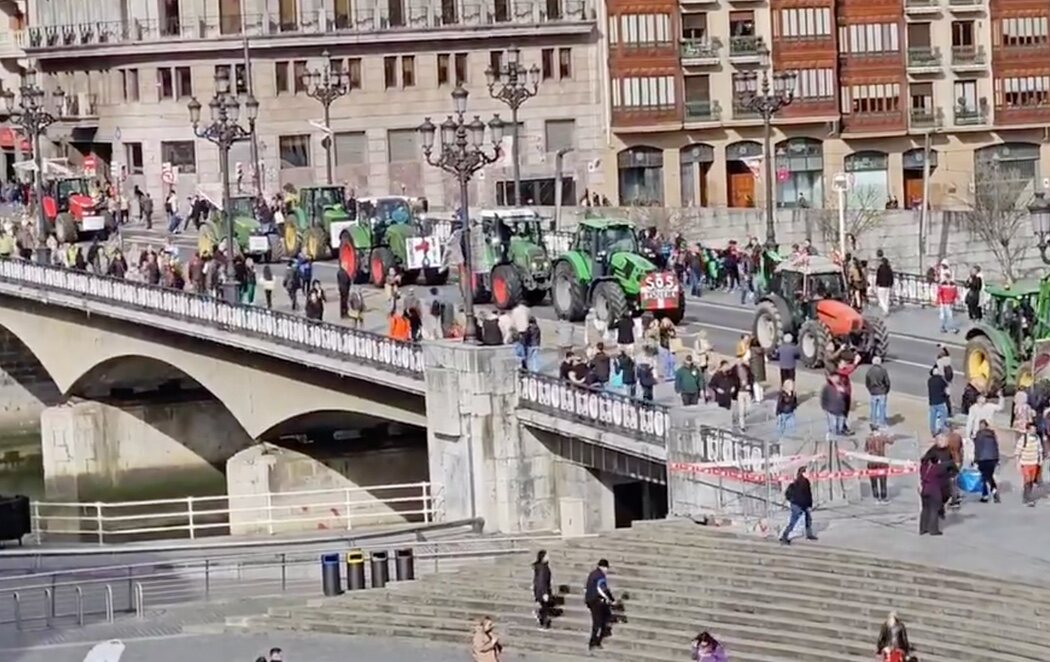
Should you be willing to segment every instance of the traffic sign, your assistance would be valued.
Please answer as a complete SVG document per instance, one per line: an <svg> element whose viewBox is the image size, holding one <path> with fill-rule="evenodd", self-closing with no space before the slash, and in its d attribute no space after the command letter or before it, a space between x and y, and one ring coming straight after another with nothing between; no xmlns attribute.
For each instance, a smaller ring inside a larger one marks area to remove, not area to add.
<svg viewBox="0 0 1050 662"><path fill-rule="evenodd" d="M85 177L94 177L96 174L96 158L92 155L86 155L83 160L82 166Z"/></svg>
<svg viewBox="0 0 1050 662"><path fill-rule="evenodd" d="M849 190L853 184L853 176L854 175L840 172L833 177L833 189L837 192L844 192Z"/></svg>
<svg viewBox="0 0 1050 662"><path fill-rule="evenodd" d="M176 172L171 163L169 162L163 162L161 169L162 179L163 183L171 185L175 184L176 180Z"/></svg>

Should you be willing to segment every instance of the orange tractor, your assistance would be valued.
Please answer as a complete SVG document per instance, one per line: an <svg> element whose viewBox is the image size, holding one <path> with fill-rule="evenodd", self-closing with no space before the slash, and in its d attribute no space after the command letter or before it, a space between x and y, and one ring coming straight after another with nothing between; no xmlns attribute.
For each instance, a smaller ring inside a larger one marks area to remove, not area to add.
<svg viewBox="0 0 1050 662"><path fill-rule="evenodd" d="M104 203L98 203L90 194L87 178L62 178L53 181L42 202L45 215L49 220L58 243L71 243L90 236L99 236L104 239L117 228L115 220L110 212L104 208Z"/></svg>
<svg viewBox="0 0 1050 662"><path fill-rule="evenodd" d="M803 365L808 368L819 368L825 365L831 350L845 348L858 352L866 362L875 356L886 357L890 337L883 320L863 315L846 303L849 299L844 276L840 266L823 257L811 256L778 263L768 281L768 291L758 302L753 325L753 336L768 354L780 345L784 334L791 333L798 345Z"/></svg>

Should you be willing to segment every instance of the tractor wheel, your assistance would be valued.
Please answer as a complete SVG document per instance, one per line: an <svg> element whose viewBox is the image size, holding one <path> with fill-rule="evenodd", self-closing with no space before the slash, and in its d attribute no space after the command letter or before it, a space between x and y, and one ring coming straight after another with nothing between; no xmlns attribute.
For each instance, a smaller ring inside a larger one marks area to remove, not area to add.
<svg viewBox="0 0 1050 662"><path fill-rule="evenodd" d="M76 224L73 218L69 213L64 212L57 215L54 224L56 239L60 244L71 243L75 243L78 237Z"/></svg>
<svg viewBox="0 0 1050 662"><path fill-rule="evenodd" d="M396 265L395 258L391 250L386 247L379 247L372 250L370 258L370 278L372 283L377 287L383 287L386 283L388 271Z"/></svg>
<svg viewBox="0 0 1050 662"><path fill-rule="evenodd" d="M545 289L536 289L534 290L526 290L524 296L526 303L530 306L542 305L546 298L548 291Z"/></svg>
<svg viewBox="0 0 1050 662"><path fill-rule="evenodd" d="M1014 384L1014 388L1015 392L1022 391L1026 391L1032 387L1034 383L1034 377L1030 361L1025 361L1019 365L1016 378Z"/></svg>
<svg viewBox="0 0 1050 662"><path fill-rule="evenodd" d="M979 335L972 338L967 342L964 361L967 381L975 383L980 390L982 384L985 393L992 394L1001 392L1005 385L1005 379L1006 375L1004 358L991 339L983 335Z"/></svg>
<svg viewBox="0 0 1050 662"><path fill-rule="evenodd" d="M492 270L491 279L492 299L497 308L501 310L510 310L523 300L523 289L520 275L514 266L507 264L502 264L497 266Z"/></svg>
<svg viewBox="0 0 1050 662"><path fill-rule="evenodd" d="M287 258L284 241L280 235L272 234L267 237L269 246L268 257L268 261L274 263L283 263Z"/></svg>
<svg viewBox="0 0 1050 662"><path fill-rule="evenodd" d="M863 321L863 331L865 336L868 341L867 346L870 355L866 357L868 361L877 356L884 360L886 359L888 353L889 343L889 333L887 328L883 319L872 317L865 317Z"/></svg>
<svg viewBox="0 0 1050 662"><path fill-rule="evenodd" d="M826 326L818 320L808 320L800 327L798 341L802 363L806 368L817 369L824 365L827 352L827 346L830 340L830 335Z"/></svg>
<svg viewBox="0 0 1050 662"><path fill-rule="evenodd" d="M336 256L338 260L339 267L349 276L352 283L360 283L364 275L361 266L362 260L347 232L341 234L340 245Z"/></svg>
<svg viewBox="0 0 1050 662"><path fill-rule="evenodd" d="M307 258L312 261L316 261L321 259L329 254L328 240L328 236L324 229L317 226L308 229L305 234L303 245L303 249Z"/></svg>
<svg viewBox="0 0 1050 662"><path fill-rule="evenodd" d="M449 269L436 268L428 267L423 270L423 276L425 285L430 286L438 286L445 285L448 281L450 273Z"/></svg>
<svg viewBox="0 0 1050 662"><path fill-rule="evenodd" d="M596 318L611 326L630 311L627 298L621 286L616 281L606 280L596 284L592 293L591 302Z"/></svg>
<svg viewBox="0 0 1050 662"><path fill-rule="evenodd" d="M298 256L301 248L302 240L294 223L290 220L286 220L282 227L282 235L286 257L293 258Z"/></svg>
<svg viewBox="0 0 1050 662"><path fill-rule="evenodd" d="M584 283L577 278L574 270L569 262L563 260L555 267L551 292L553 306L558 317L564 319L575 322L583 320L587 312L587 301Z"/></svg>
<svg viewBox="0 0 1050 662"><path fill-rule="evenodd" d="M777 307L773 302L767 300L759 303L756 310L753 322L753 336L767 354L775 350L781 343L783 331L783 320Z"/></svg>

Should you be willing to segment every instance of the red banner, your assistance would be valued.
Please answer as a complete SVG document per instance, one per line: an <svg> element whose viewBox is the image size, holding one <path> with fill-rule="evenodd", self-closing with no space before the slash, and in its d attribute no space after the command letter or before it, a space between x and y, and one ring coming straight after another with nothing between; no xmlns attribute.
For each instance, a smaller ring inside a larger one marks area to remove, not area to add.
<svg viewBox="0 0 1050 662"><path fill-rule="evenodd" d="M640 305L643 310L661 310L677 308L680 295L680 285L674 273L670 271L649 273L645 276L640 286Z"/></svg>

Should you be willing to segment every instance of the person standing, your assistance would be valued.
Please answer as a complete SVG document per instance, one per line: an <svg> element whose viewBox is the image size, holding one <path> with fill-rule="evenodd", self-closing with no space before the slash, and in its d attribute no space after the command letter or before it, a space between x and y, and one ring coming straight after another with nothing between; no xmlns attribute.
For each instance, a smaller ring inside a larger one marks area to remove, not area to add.
<svg viewBox="0 0 1050 662"><path fill-rule="evenodd" d="M963 442L962 435L957 431L953 422L949 420L945 423L944 436L950 455L952 464L949 468L949 472L953 477L959 473L963 466ZM949 482L950 504L955 507L961 506L961 493L956 479Z"/></svg>
<svg viewBox="0 0 1050 662"><path fill-rule="evenodd" d="M930 371L927 382L928 396L928 423L931 436L938 436L948 418L948 383L940 366L934 366Z"/></svg>
<svg viewBox="0 0 1050 662"><path fill-rule="evenodd" d="M1001 503L994 475L999 462L999 446L997 438L987 419L981 419L978 424L978 428L973 438L974 452L974 460L981 475L982 483L982 495L980 500L983 504L988 502L990 493L995 503Z"/></svg>
<svg viewBox="0 0 1050 662"><path fill-rule="evenodd" d="M552 579L548 556L546 550L540 550L533 565L533 591L534 599L537 604L536 615L539 627L543 629L549 629L551 625L552 607Z"/></svg>
<svg viewBox="0 0 1050 662"><path fill-rule="evenodd" d="M591 614L591 629L588 649L601 648L601 643L606 634L607 628L611 619L611 605L616 601L608 585L607 574L609 567L609 563L605 558L598 560L597 567L587 576L584 600Z"/></svg>
<svg viewBox="0 0 1050 662"><path fill-rule="evenodd" d="M869 393L870 403L870 422L879 428L888 426L887 411L887 401L891 386L889 374L882 362L882 358L875 355L872 359L872 364L865 376L865 384Z"/></svg>
<svg viewBox="0 0 1050 662"><path fill-rule="evenodd" d="M269 264L265 264L262 273L262 286L264 294L266 306L268 309L272 309L273 305L273 293L275 286L275 279Z"/></svg>
<svg viewBox="0 0 1050 662"><path fill-rule="evenodd" d="M748 365L743 361L739 361L734 369L735 377L735 381L737 385L736 396L737 423L740 431L743 432L746 428L746 420L747 416L753 396L755 384L753 374Z"/></svg>
<svg viewBox="0 0 1050 662"><path fill-rule="evenodd" d="M886 258L882 249L879 249L876 255L878 263L875 280L876 298L880 309L884 315L888 315L890 310L890 296L894 283L894 274L888 258Z"/></svg>
<svg viewBox="0 0 1050 662"><path fill-rule="evenodd" d="M937 287L936 294L936 298L940 323L940 329L942 333L946 333L951 332L955 334L959 334L959 328L955 325L953 317L954 313L953 308L958 296L957 286L949 278L942 275L940 282Z"/></svg>
<svg viewBox="0 0 1050 662"><path fill-rule="evenodd" d="M621 348L616 360L616 367L622 376L623 388L626 395L632 398L636 398L638 376L636 365L628 350Z"/></svg>
<svg viewBox="0 0 1050 662"><path fill-rule="evenodd" d="M686 406L698 404L701 390L704 388L702 371L694 364L692 354L686 356L682 365L675 372L675 392L681 395L682 404Z"/></svg>
<svg viewBox="0 0 1050 662"><path fill-rule="evenodd" d="M337 287L339 298L339 315L340 319L347 319L349 315L349 296L352 283L352 279L345 269L337 268Z"/></svg>
<svg viewBox="0 0 1050 662"><path fill-rule="evenodd" d="M144 193L140 199L140 214L145 224L147 230L151 230L153 223L153 200L149 193Z"/></svg>
<svg viewBox="0 0 1050 662"><path fill-rule="evenodd" d="M920 486L921 506L919 528L920 535L929 534L935 536L943 535L939 529L940 519L940 514L943 504L943 485L946 474L939 454L929 454L920 465Z"/></svg>
<svg viewBox="0 0 1050 662"><path fill-rule="evenodd" d="M806 539L815 541L818 537L813 533L811 511L813 504L811 484L806 475L806 467L800 467L797 472L795 480L790 484L785 492L785 498L790 505L790 517L789 522L779 539L782 544L790 544L789 535L795 527L800 519L804 519Z"/></svg>
<svg viewBox="0 0 1050 662"><path fill-rule="evenodd" d="M652 354L643 353L636 366L637 382L641 390L641 400L648 402L653 402L654 398L654 389L656 382L656 376L654 372Z"/></svg>
<svg viewBox="0 0 1050 662"><path fill-rule="evenodd" d="M839 378L838 374L829 375L821 391L820 401L821 407L825 414L827 422L827 434L826 439L829 441L835 437L844 433L844 426L845 400L841 390L838 386L837 382Z"/></svg>
<svg viewBox="0 0 1050 662"><path fill-rule="evenodd" d="M788 381L795 381L797 364L800 357L800 351L791 334L785 334L781 343L777 350L781 383Z"/></svg>
<svg viewBox="0 0 1050 662"><path fill-rule="evenodd" d="M865 442L865 453L870 456L867 466L868 470L873 472L869 477L873 498L880 504L889 504L887 485L888 480L887 476L889 467L888 463L873 458L886 458L886 448L894 443L893 439L881 431L878 424L871 422L871 431Z"/></svg>
<svg viewBox="0 0 1050 662"><path fill-rule="evenodd" d="M966 290L965 301L967 308L969 319L972 321L980 321L983 316L981 301L983 295L984 283L983 275L979 266L974 266L971 270L970 274L966 282Z"/></svg>
<svg viewBox="0 0 1050 662"><path fill-rule="evenodd" d="M777 425L778 439L783 438L785 435L794 433L795 427L795 413L798 406L797 396L794 387L794 382L790 379L782 382L781 389L777 399L775 411L777 419Z"/></svg>
<svg viewBox="0 0 1050 662"><path fill-rule="evenodd" d="M729 413L730 427L732 426L732 415L731 411L733 403L737 398L739 387L736 378L727 361L722 361L711 379L710 387L717 405L722 409Z"/></svg>
<svg viewBox="0 0 1050 662"><path fill-rule="evenodd" d="M877 642L877 649L876 654L882 656L883 662L890 662L894 660L894 654L899 662L905 662L912 652L905 625L900 621L896 612L892 610L881 627Z"/></svg>
<svg viewBox="0 0 1050 662"><path fill-rule="evenodd" d="M608 382L611 374L611 359L605 351L605 347L603 342L598 342L596 348L594 355L591 360L591 370L594 377L595 387L602 390Z"/></svg>
<svg viewBox="0 0 1050 662"><path fill-rule="evenodd" d="M1028 422L1025 428L1025 432L1019 435L1015 448L1015 455L1023 484L1022 500L1025 505L1031 507L1035 507L1035 500L1033 494L1033 489L1036 483L1042 461L1043 449L1042 444L1036 433L1034 422Z"/></svg>
<svg viewBox="0 0 1050 662"><path fill-rule="evenodd" d="M298 293L302 286L299 269L297 267L295 262L291 261L288 265L283 278L283 286L288 295L291 305L291 310L294 312L298 310Z"/></svg>

